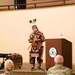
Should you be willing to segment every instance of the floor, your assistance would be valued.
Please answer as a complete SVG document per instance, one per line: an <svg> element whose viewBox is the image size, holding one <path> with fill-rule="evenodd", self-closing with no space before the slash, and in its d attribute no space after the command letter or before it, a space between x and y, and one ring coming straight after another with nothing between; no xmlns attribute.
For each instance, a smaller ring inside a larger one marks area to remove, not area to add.
<svg viewBox="0 0 75 75"><path fill-rule="evenodd" d="M21 68L20 70L18 67L15 68L13 72L17 75L46 75L45 63L44 65L44 62L41 67L43 69L39 70L37 68L37 63L34 70L31 70L30 65L31 64L25 63L24 63ZM4 73L4 69L2 69L1 71L0 69L0 74L3 73ZM73 75L75 75L75 70L73 70Z"/></svg>
<svg viewBox="0 0 75 75"><path fill-rule="evenodd" d="M36 65L34 69L35 70L31 70L30 64L26 63L24 63L21 68L20 70L19 67L16 67L13 72L16 74L20 75L24 74L23 75L27 74L25 75L30 75L28 74L32 75L30 74L34 75L36 72L36 75L39 75L37 74L41 75L45 75L46 71L45 68L45 64L42 64L41 69L42 70L38 70L37 65L36 63ZM4 73L4 69L2 69L1 71L0 69L0 73Z"/></svg>

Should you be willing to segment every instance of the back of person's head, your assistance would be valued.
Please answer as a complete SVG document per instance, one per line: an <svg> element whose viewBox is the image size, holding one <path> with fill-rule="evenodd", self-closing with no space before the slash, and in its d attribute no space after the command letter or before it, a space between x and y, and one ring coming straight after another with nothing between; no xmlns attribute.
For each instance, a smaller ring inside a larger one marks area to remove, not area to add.
<svg viewBox="0 0 75 75"><path fill-rule="evenodd" d="M55 64L63 64L64 61L63 56L59 55L57 55L54 59Z"/></svg>
<svg viewBox="0 0 75 75"><path fill-rule="evenodd" d="M4 67L6 71L12 71L14 68L14 64L12 60L9 59L5 61Z"/></svg>

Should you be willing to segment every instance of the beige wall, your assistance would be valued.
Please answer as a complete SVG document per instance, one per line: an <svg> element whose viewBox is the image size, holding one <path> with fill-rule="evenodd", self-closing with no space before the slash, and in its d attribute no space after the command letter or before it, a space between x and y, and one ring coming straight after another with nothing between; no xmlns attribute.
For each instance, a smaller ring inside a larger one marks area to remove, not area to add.
<svg viewBox="0 0 75 75"><path fill-rule="evenodd" d="M0 0L0 5L5 5L10 4L14 4L14 0ZM41 2L52 1L56 1L54 0L26 0L27 3L32 3ZM70 0L66 2L74 3L73 2L75 3L75 0Z"/></svg>
<svg viewBox="0 0 75 75"><path fill-rule="evenodd" d="M0 0L0 5L10 5L14 4L14 0ZM8 7L0 7L0 9L8 9ZM13 8L13 6L10 7Z"/></svg>
<svg viewBox="0 0 75 75"><path fill-rule="evenodd" d="M63 1L58 2L50 3L37 4L36 7L46 6L57 5L63 4ZM0 5L10 5L14 4L14 0L0 0ZM56 1L54 0L26 0L27 5L29 3L34 3L43 2L52 1ZM65 2L67 3L65 4L74 3L75 3L75 0L69 0ZM28 8L34 8L34 4L30 5L25 6ZM0 9L8 9L8 7L0 7ZM10 9L11 7L11 9L15 7L11 6Z"/></svg>
<svg viewBox="0 0 75 75"><path fill-rule="evenodd" d="M14 2L14 0L0 0L0 5L4 5L13 4Z"/></svg>
<svg viewBox="0 0 75 75"><path fill-rule="evenodd" d="M56 1L58 0L26 0L27 3L35 3L46 2L48 1L48 3L46 3L36 4L36 7L41 7L45 6L43 7L47 6L58 5L62 4L61 5L65 2L63 2L64 0L63 1L61 0L58 2L51 2L50 4L50 1ZM75 0L66 0L65 3L66 4L75 3ZM34 4L30 5L25 6L28 8L30 8L35 7Z"/></svg>
<svg viewBox="0 0 75 75"><path fill-rule="evenodd" d="M63 2L64 1L56 2L52 3L54 2L50 3L50 1L57 1L55 0L26 0L27 5L29 3L40 3L40 4L36 4L36 7L41 7L46 6L56 5L63 4ZM28 5L25 7L30 8L35 7L34 4L30 5ZM48 2L46 3L41 3L39 2Z"/></svg>
<svg viewBox="0 0 75 75"><path fill-rule="evenodd" d="M25 62L29 62L29 50L26 49L30 46L30 45L28 41L29 36L32 31L31 26L33 25L29 24L29 20L32 19L36 18L37 20L37 22L36 23L39 29L39 30L43 32L47 40L47 38L65 38L72 42L73 46L73 51L72 49L73 53L72 51L73 55L73 64L75 64L75 58L74 60L75 54L75 49L74 51L75 47L75 6L65 6L67 7L63 6L65 7L48 8L43 9L27 10L23 10L19 11L21 10L17 11L18 10L12 11L0 12L0 53L20 53L23 57L23 61ZM45 63L45 50L44 48L44 52L43 57ZM63 36L62 37L60 36L62 32Z"/></svg>
<svg viewBox="0 0 75 75"><path fill-rule="evenodd" d="M25 0L28 2L26 3L31 3L42 2L52 1L56 1L54 0ZM75 0L68 0L68 1L65 2L68 3L66 2L75 3Z"/></svg>

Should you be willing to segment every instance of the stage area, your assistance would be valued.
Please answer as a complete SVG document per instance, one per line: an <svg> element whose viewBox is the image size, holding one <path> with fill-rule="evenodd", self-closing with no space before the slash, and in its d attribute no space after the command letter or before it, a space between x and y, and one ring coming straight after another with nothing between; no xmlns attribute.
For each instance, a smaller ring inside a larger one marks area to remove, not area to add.
<svg viewBox="0 0 75 75"><path fill-rule="evenodd" d="M18 67L14 69L13 73L16 75L46 75L46 73L45 64L43 63L41 67L43 69L39 70L37 68L37 63L34 70L31 70L30 65L31 64L25 63L24 63L21 68L20 70ZM2 69L1 71L0 69L0 74L3 73L4 73L4 69ZM73 75L75 75L75 70L71 70L73 71Z"/></svg>
<svg viewBox="0 0 75 75"><path fill-rule="evenodd" d="M21 68L20 70L18 67L14 69L13 73L14 71L14 74L19 75L45 75L46 74L45 65L46 64L42 64L41 68L43 69L39 70L37 68L37 63L34 70L31 70L30 65L31 64L25 63L24 63ZM0 70L0 74L3 73L4 73L4 69L2 70Z"/></svg>

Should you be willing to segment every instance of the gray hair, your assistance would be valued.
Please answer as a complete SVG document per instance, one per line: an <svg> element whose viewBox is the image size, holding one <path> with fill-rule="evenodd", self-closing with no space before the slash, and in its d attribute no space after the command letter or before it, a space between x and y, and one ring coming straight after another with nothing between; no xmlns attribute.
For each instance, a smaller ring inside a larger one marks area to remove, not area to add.
<svg viewBox="0 0 75 75"><path fill-rule="evenodd" d="M54 62L57 64L63 64L64 61L63 56L59 55L58 55L54 58Z"/></svg>
<svg viewBox="0 0 75 75"><path fill-rule="evenodd" d="M5 61L4 67L6 71L12 71L14 68L14 64L12 60L9 59Z"/></svg>

